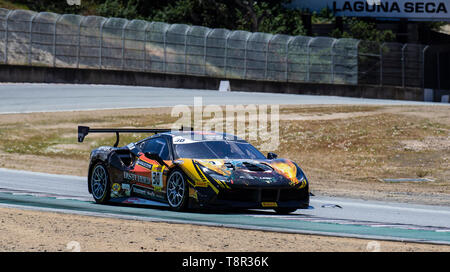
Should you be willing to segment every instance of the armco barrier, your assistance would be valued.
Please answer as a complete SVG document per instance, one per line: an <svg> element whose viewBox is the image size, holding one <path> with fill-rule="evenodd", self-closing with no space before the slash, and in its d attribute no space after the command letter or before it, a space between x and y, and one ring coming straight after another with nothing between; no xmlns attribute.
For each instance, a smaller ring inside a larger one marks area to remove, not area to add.
<svg viewBox="0 0 450 272"><path fill-rule="evenodd" d="M220 79L211 77L157 73L92 69L62 68L45 67L14 65L0 65L0 82L22 82L45 83L90 84L105 84L146 86L197 89L218 90L220 83ZM229 79L231 91L260 92L300 94L325 95L356 97L423 101L424 97L422 88L418 88L388 86L366 85L326 84L290 82L283 82L237 79Z"/></svg>

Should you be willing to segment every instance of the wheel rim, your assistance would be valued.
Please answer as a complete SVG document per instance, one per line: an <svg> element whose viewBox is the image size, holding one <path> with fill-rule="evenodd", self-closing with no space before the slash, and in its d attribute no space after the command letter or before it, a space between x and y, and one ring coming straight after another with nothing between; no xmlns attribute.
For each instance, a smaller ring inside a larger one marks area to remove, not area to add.
<svg viewBox="0 0 450 272"><path fill-rule="evenodd" d="M92 183L92 191L94 198L99 199L101 199L104 195L106 191L107 181L107 175L105 170L103 166L99 165L97 166L96 166L92 174L91 185Z"/></svg>
<svg viewBox="0 0 450 272"><path fill-rule="evenodd" d="M180 172L174 172L170 177L168 182L167 189L167 195L169 203L172 207L179 207L182 203L184 198L185 190L184 178Z"/></svg>

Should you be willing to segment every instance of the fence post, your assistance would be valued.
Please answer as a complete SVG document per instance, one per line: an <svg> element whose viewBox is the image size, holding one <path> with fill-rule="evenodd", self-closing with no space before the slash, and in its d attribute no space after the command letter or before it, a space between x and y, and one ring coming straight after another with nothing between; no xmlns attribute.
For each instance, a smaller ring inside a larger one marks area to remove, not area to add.
<svg viewBox="0 0 450 272"><path fill-rule="evenodd" d="M126 28L131 21L127 20L127 21L122 28L122 54L121 65L121 69L124 70L124 66L125 62L124 60L125 56L125 32Z"/></svg>
<svg viewBox="0 0 450 272"><path fill-rule="evenodd" d="M148 71L146 64L147 62L147 32L150 27L155 23L153 22L149 23L147 23L147 25L144 29L144 56L143 58L144 62L143 63L144 71Z"/></svg>
<svg viewBox="0 0 450 272"><path fill-rule="evenodd" d="M29 50L28 54L29 58L29 65L32 66L32 38L33 30L32 32L33 23L34 19L41 13L37 13L33 15L30 21L29 30L30 33L29 38Z"/></svg>
<svg viewBox="0 0 450 272"><path fill-rule="evenodd" d="M6 65L8 62L8 29L9 27L8 22L10 15L14 13L15 11L16 10L11 10L7 13L6 20L6 29L5 38L6 38L5 42L5 46L4 59Z"/></svg>
<svg viewBox="0 0 450 272"><path fill-rule="evenodd" d="M209 30L206 34L204 41L204 61L203 59L204 65L204 69L203 73L206 77L207 74L206 71L207 48L207 41L210 34L215 29L209 29Z"/></svg>
<svg viewBox="0 0 450 272"><path fill-rule="evenodd" d="M193 27L191 26L190 26L185 30L184 37L185 35L184 44L184 75L188 74L187 73L187 58L188 60L187 53L187 43L188 35L190 35L190 33Z"/></svg>
<svg viewBox="0 0 450 272"><path fill-rule="evenodd" d="M267 80L268 72L268 62L269 62L268 58L270 45L272 41L276 36L277 35L272 35L272 36L266 44L266 53L265 66L265 70L264 79Z"/></svg>
<svg viewBox="0 0 450 272"><path fill-rule="evenodd" d="M103 51L103 30L104 24L110 19L106 19L102 21L100 28L100 48L99 56L100 54L99 63L99 69L102 69L102 65Z"/></svg>
<svg viewBox="0 0 450 272"><path fill-rule="evenodd" d="M402 86L404 89L405 85L405 59L404 50L407 46L407 44L404 44L402 47L401 51L402 67Z"/></svg>
<svg viewBox="0 0 450 272"><path fill-rule="evenodd" d="M249 34L246 39L245 42L244 59L244 79L248 78L247 77L247 67L248 51L248 41L253 34Z"/></svg>
<svg viewBox="0 0 450 272"><path fill-rule="evenodd" d="M64 15L59 15L59 16L55 21L54 25L53 46L53 67L56 67L56 45L57 29L57 25L59 21L63 16Z"/></svg>
<svg viewBox="0 0 450 272"><path fill-rule="evenodd" d="M427 45L423 48L422 53L422 82L421 82L422 84L422 88L425 88L425 54L429 47L429 45Z"/></svg>
<svg viewBox="0 0 450 272"><path fill-rule="evenodd" d="M311 53L310 46L313 40L315 40L315 38L310 38L310 39L307 44L307 82L310 82L310 68L311 62L310 57L311 59Z"/></svg>
<svg viewBox="0 0 450 272"><path fill-rule="evenodd" d="M334 49L335 44L338 42L338 39L334 39L334 40L331 45L331 83L334 83L334 77L335 79L334 75L335 71L334 67L335 63L333 62L335 62L334 58L335 54Z"/></svg>
<svg viewBox="0 0 450 272"><path fill-rule="evenodd" d="M77 68L79 68L80 60L81 41L81 28L83 23L86 19L88 17L85 17L81 19L79 24L78 33L78 38L77 55Z"/></svg>
<svg viewBox="0 0 450 272"><path fill-rule="evenodd" d="M227 62L228 54L228 42L229 38L233 32L231 31L230 31L225 38L225 43L224 66L224 76L226 79L227 75L227 68L228 62L227 64L228 60Z"/></svg>
<svg viewBox="0 0 450 272"><path fill-rule="evenodd" d="M286 45L286 57L285 78L286 82L290 81L289 80L289 46L293 39L295 38L292 36L287 40Z"/></svg>
<svg viewBox="0 0 450 272"><path fill-rule="evenodd" d="M122 70L125 70L125 50L126 42L125 44L126 39L125 36L125 32L128 26L132 21L128 20L127 21L122 28L122 64Z"/></svg>
<svg viewBox="0 0 450 272"><path fill-rule="evenodd" d="M170 27L166 27L168 28L165 28L163 35L164 58L163 67L163 72L166 72L167 68L167 50L166 46L167 40L166 42L167 38L167 33Z"/></svg>

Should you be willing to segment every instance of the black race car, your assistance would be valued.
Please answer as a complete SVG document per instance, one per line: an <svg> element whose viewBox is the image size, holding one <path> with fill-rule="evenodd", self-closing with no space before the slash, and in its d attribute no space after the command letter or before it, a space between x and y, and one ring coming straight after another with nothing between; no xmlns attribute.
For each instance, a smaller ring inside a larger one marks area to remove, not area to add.
<svg viewBox="0 0 450 272"><path fill-rule="evenodd" d="M78 141L82 142L88 133L116 133L117 140L114 146L103 146L91 151L88 179L88 189L97 203L113 202L170 206L174 210L180 211L189 207L273 209L279 213L289 213L309 206L309 191L308 181L302 169L295 163L287 159L278 159L275 153L269 153L267 157L246 141L230 134L211 132L201 132L189 130L174 131L167 129L94 129L83 126L78 126ZM124 132L137 133L151 133L155 135L118 148L119 134Z"/></svg>

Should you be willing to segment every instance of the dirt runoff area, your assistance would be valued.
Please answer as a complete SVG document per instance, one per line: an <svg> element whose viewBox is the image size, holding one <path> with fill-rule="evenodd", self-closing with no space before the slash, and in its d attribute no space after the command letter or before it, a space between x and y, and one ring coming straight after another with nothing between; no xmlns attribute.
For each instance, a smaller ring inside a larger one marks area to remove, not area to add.
<svg viewBox="0 0 450 272"><path fill-rule="evenodd" d="M423 252L436 251L446 252L450 251L450 246L426 244L369 240L361 239L332 237L313 235L293 234L246 230L218 227L212 227L183 224L174 224L138 221L95 217L47 212L41 212L11 208L0 208L0 251L29 252L70 252L74 251L87 252L187 252L206 252L210 251L219 252L314 252L322 251L331 252L335 251L344 252L365 252L369 251L406 252L419 251Z"/></svg>

